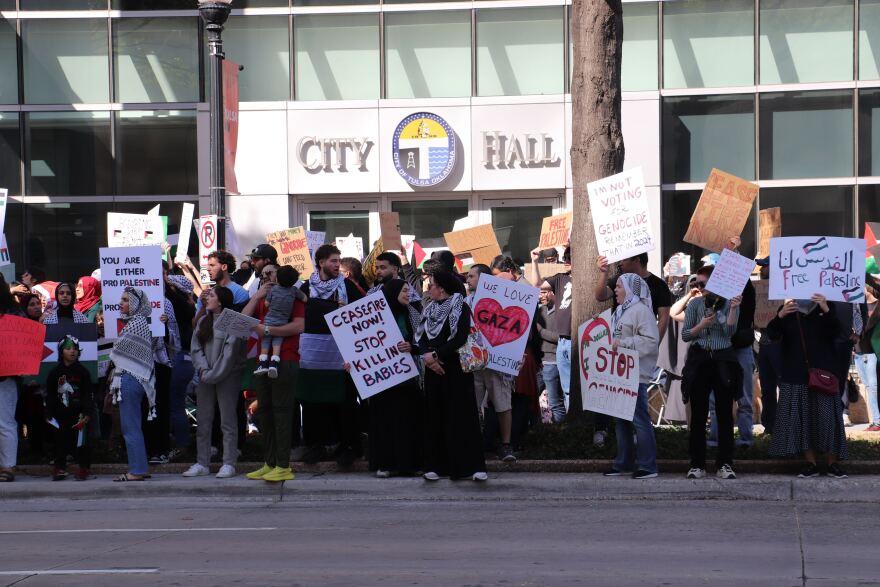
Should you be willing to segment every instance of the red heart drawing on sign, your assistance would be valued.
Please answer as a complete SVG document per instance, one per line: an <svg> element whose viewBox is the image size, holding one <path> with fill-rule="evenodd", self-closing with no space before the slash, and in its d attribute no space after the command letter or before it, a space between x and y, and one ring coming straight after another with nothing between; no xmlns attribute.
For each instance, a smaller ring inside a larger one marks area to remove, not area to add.
<svg viewBox="0 0 880 587"><path fill-rule="evenodd" d="M493 347L499 346L516 340L527 334L530 322L528 313L523 309L517 306L503 308L495 299L483 298L476 304L474 312L477 327Z"/></svg>

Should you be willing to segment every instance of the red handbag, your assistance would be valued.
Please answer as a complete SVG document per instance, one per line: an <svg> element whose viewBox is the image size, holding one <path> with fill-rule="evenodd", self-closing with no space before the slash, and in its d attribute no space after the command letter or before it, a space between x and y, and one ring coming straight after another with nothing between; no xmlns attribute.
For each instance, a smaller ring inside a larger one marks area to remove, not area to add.
<svg viewBox="0 0 880 587"><path fill-rule="evenodd" d="M799 314L798 313L797 318L801 341L808 373L808 387L810 391L830 395L840 395L839 381L836 375L826 370L815 368L810 368L807 356L807 351Z"/></svg>

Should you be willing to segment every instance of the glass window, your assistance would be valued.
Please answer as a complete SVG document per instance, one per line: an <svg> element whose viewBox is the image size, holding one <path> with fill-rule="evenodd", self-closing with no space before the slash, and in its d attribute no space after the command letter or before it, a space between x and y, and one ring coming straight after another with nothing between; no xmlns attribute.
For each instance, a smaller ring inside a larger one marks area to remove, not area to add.
<svg viewBox="0 0 880 587"><path fill-rule="evenodd" d="M564 76L563 13L561 7L539 7L535 8L492 9L477 10L477 88L479 96L554 94L562 94L564 89Z"/></svg>
<svg viewBox="0 0 880 587"><path fill-rule="evenodd" d="M0 10L5 10L3 11L10 10L8 11L16 10L16 0L0 0Z"/></svg>
<svg viewBox="0 0 880 587"><path fill-rule="evenodd" d="M135 195L157 195L198 194L196 115L195 111L166 111L122 111L117 113L117 126L116 173L118 194ZM156 173L156 169L160 169L162 173Z"/></svg>
<svg viewBox="0 0 880 587"><path fill-rule="evenodd" d="M400 228L402 234L415 235L422 246L430 246L421 243L427 239L438 239L442 241L444 232L450 231L454 224L455 220L468 216L468 202L464 200L448 200L444 201L430 200L423 201L395 201L391 203L391 210L400 214Z"/></svg>
<svg viewBox="0 0 880 587"><path fill-rule="evenodd" d="M240 101L285 101L289 99L290 62L289 39L289 21L287 16L233 16L228 19L223 35L224 49L227 57L245 68L239 72L239 89Z"/></svg>
<svg viewBox="0 0 880 587"><path fill-rule="evenodd" d="M819 187L762 188L759 195L761 208L781 207L782 236L806 236L819 235L849 237L853 235L853 188L849 186L823 186Z"/></svg>
<svg viewBox="0 0 880 587"><path fill-rule="evenodd" d="M755 179L755 152L754 99L752 95L740 96L707 96L668 98L663 99L663 146L662 150L664 183L702 182L706 180L712 168L716 167L745 179Z"/></svg>
<svg viewBox="0 0 880 587"><path fill-rule="evenodd" d="M303 6L318 7L330 5L361 5L378 4L380 0L293 0L293 6Z"/></svg>
<svg viewBox="0 0 880 587"><path fill-rule="evenodd" d="M151 10L182 9L191 10L197 8L195 0L112 0L112 8L116 10ZM255 7L285 7L289 6L288 0L235 0L233 7L235 9Z"/></svg>
<svg viewBox="0 0 880 587"><path fill-rule="evenodd" d="M491 207L492 223L503 254L511 256L520 266L530 262L531 258L530 252L539 240L543 219L552 215L553 211L551 204L546 206L525 206Z"/></svg>
<svg viewBox="0 0 880 587"><path fill-rule="evenodd" d="M113 37L116 101L140 103L163 102L197 102L199 98L198 35L198 20L194 18L126 18L113 20Z"/></svg>
<svg viewBox="0 0 880 587"><path fill-rule="evenodd" d="M762 84L799 83L853 80L853 27L854 13L853 0L762 0L760 15L760 80Z"/></svg>
<svg viewBox="0 0 880 587"><path fill-rule="evenodd" d="M860 26L859 35L859 78L865 80L880 79L880 0L860 0L859 9Z"/></svg>
<svg viewBox="0 0 880 587"><path fill-rule="evenodd" d="M385 15L386 77L386 94L388 98L421 98L471 96L471 21L469 12L445 11L443 12L389 13Z"/></svg>
<svg viewBox="0 0 880 587"><path fill-rule="evenodd" d="M105 10L109 7L107 0L20 0L21 10L76 10L99 9Z"/></svg>
<svg viewBox="0 0 880 587"><path fill-rule="evenodd" d="M852 105L853 96L851 91L819 91L814 92L770 93L760 95L760 174L763 179L788 179L853 176L853 128Z"/></svg>
<svg viewBox="0 0 880 587"><path fill-rule="evenodd" d="M658 83L658 12L657 3L623 3L623 9L624 31L622 65L622 91L633 91L656 90Z"/></svg>
<svg viewBox="0 0 880 587"><path fill-rule="evenodd" d="M309 211L309 225L308 230L315 231L322 231L326 233L326 239L328 243L334 243L336 237L344 237L350 234L361 238L365 257L369 254L371 247L369 224L369 212L365 210L350 210L346 211Z"/></svg>
<svg viewBox="0 0 880 587"><path fill-rule="evenodd" d="M0 266L0 271L6 278L8 283L13 280L17 280L25 269L24 224L24 211L25 205L9 199L6 206L4 230L7 242L9 259L16 267Z"/></svg>
<svg viewBox="0 0 880 587"><path fill-rule="evenodd" d="M26 132L28 159L26 167L27 171L28 193L34 195L106 195L111 193L112 162L109 112L47 112L26 114Z"/></svg>
<svg viewBox="0 0 880 587"><path fill-rule="evenodd" d="M107 19L80 19L58 20L29 19L22 22L23 60L25 87L25 103L34 104L109 103L109 67Z"/></svg>
<svg viewBox="0 0 880 587"><path fill-rule="evenodd" d="M880 217L880 185L858 185L858 220L856 236L861 237L864 235L864 222L876 222Z"/></svg>
<svg viewBox="0 0 880 587"><path fill-rule="evenodd" d="M378 14L347 14L343 15L318 15L298 16L294 18L295 68L295 87L297 100L337 100L378 99L380 84Z"/></svg>
<svg viewBox="0 0 880 587"><path fill-rule="evenodd" d="M664 60L664 88L689 88L754 85L754 0L693 0L688 2L663 2Z"/></svg>
<svg viewBox="0 0 880 587"><path fill-rule="evenodd" d="M0 78L3 82L0 86L0 104L18 104L18 80L17 49L16 45L17 37L15 21L0 18Z"/></svg>
<svg viewBox="0 0 880 587"><path fill-rule="evenodd" d="M19 114L12 112L0 112L0 187L7 188L10 195L20 195L20 145Z"/></svg>
<svg viewBox="0 0 880 587"><path fill-rule="evenodd" d="M866 176L880 176L880 89L860 91L859 98L860 102L859 109L859 175Z"/></svg>
<svg viewBox="0 0 880 587"><path fill-rule="evenodd" d="M693 213L701 194L699 190L695 191L671 191L663 192L661 202L663 227L662 238L662 264L672 255L678 252L682 252L691 256L692 269L701 267L700 259L711 252L695 245L683 241ZM756 225L757 207L753 205L752 212L740 236L742 241L739 253L745 256L753 257L756 252ZM765 208L769 206L762 201L760 207Z"/></svg>

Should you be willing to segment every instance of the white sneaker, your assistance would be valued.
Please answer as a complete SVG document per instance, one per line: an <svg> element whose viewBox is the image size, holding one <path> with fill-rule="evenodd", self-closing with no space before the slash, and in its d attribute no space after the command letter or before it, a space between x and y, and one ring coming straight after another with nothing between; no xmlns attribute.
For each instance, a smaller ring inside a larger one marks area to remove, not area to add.
<svg viewBox="0 0 880 587"><path fill-rule="evenodd" d="M428 472L424 473L423 478L427 481L436 481L440 480L440 476L435 472Z"/></svg>
<svg viewBox="0 0 880 587"><path fill-rule="evenodd" d="M216 478L222 479L226 478L230 478L236 476L236 469L231 465L225 464L221 466L221 467L216 475Z"/></svg>
<svg viewBox="0 0 880 587"><path fill-rule="evenodd" d="M389 478L391 477L391 473L390 471L382 470L377 470L376 473L376 477L382 479Z"/></svg>
<svg viewBox="0 0 880 587"><path fill-rule="evenodd" d="M189 477L206 476L210 474L209 468L203 466L199 463L195 463L186 471L182 475L185 477Z"/></svg>
<svg viewBox="0 0 880 587"><path fill-rule="evenodd" d="M716 474L718 478L725 479L735 479L737 478L735 473L731 466L725 464L719 469Z"/></svg>
<svg viewBox="0 0 880 587"><path fill-rule="evenodd" d="M604 447L606 438L606 433L603 431L596 431L593 436L593 446L599 448Z"/></svg>
<svg viewBox="0 0 880 587"><path fill-rule="evenodd" d="M488 480L488 476L486 472L477 472L473 475L472 480L476 482L484 482Z"/></svg>
<svg viewBox="0 0 880 587"><path fill-rule="evenodd" d="M687 479L700 479L706 477L706 471L701 468L691 468L688 472L686 476Z"/></svg>

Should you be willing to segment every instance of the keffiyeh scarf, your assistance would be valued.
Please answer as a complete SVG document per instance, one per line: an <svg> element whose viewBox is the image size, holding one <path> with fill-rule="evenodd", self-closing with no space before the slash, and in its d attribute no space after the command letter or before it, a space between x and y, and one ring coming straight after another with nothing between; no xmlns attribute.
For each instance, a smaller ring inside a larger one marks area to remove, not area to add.
<svg viewBox="0 0 880 587"><path fill-rule="evenodd" d="M404 282L404 286L408 291L409 303L406 308L409 322L411 328L411 332L417 332L421 319L421 314L416 308L414 304L421 301L421 296L411 284ZM378 283L367 291L367 295L370 295L379 291L383 291L385 283Z"/></svg>
<svg viewBox="0 0 880 587"><path fill-rule="evenodd" d="M136 379L144 388L149 405L148 420L152 420L156 417L155 398L155 379L153 349L153 340L148 319L151 313L149 299L144 291L129 286L125 288L129 301L129 313L121 315L121 320L125 323L114 345L110 355L111 360L116 367L111 385L115 404L122 401L121 388L122 373L127 373Z"/></svg>
<svg viewBox="0 0 880 587"><path fill-rule="evenodd" d="M440 334L445 323L449 322L450 330L449 340L455 337L459 320L463 309L464 297L456 293L445 300L431 302L424 309L419 325L416 338L418 342L426 333L429 339L436 339Z"/></svg>
<svg viewBox="0 0 880 587"><path fill-rule="evenodd" d="M645 303L650 309L651 305L651 300L650 291L646 282L639 275L632 273L627 273L622 275L618 279L618 283L622 284L626 293L625 301L617 307L612 317L612 332L615 337L619 335L622 329L621 320L627 309L638 303Z"/></svg>
<svg viewBox="0 0 880 587"><path fill-rule="evenodd" d="M338 294L338 298L344 304L348 304L348 299L344 276L340 273L336 278L324 281L320 279L320 273L316 269L309 278L310 294L309 298L315 298L327 300L331 298L335 292Z"/></svg>

